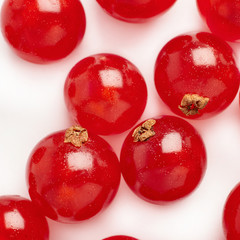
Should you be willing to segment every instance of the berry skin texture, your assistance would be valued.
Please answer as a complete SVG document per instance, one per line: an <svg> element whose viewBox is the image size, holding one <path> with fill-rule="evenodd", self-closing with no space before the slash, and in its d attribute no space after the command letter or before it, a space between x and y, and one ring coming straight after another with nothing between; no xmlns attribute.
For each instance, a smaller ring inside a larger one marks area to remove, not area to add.
<svg viewBox="0 0 240 240"><path fill-rule="evenodd" d="M116 236L114 236L103 239L104 240L137 240L137 239L132 237L120 235Z"/></svg>
<svg viewBox="0 0 240 240"><path fill-rule="evenodd" d="M240 206L240 182L231 192L229 195L225 204L223 215L223 226L225 235L227 240L235 240L240 239L240 223L239 225L240 218L240 214L239 210Z"/></svg>
<svg viewBox="0 0 240 240"><path fill-rule="evenodd" d="M197 119L205 119L213 116L219 113L229 106L237 94L239 86L239 73L233 55L233 51L227 43L210 33L200 32L201 33L183 35L176 37L167 43L160 52L156 61L155 68L155 86L161 98L174 113L182 117Z"/></svg>
<svg viewBox="0 0 240 240"><path fill-rule="evenodd" d="M147 99L147 91L146 84L139 70L131 63L127 60L119 56L111 54L97 54L86 58L77 63L70 72L67 77L64 90L65 100L68 110L71 116L76 123L86 127L96 134L105 135L120 133L132 127L137 121L143 113Z"/></svg>
<svg viewBox="0 0 240 240"><path fill-rule="evenodd" d="M118 160L110 145L101 138L96 135L89 133L83 128L74 126L66 131L59 131L48 136L39 142L33 150L30 156L27 169L27 180L30 196L33 202L38 205L41 210L47 217L60 222L73 223L91 218L99 212L107 207L113 199L117 192L120 180L120 169Z"/></svg>
<svg viewBox="0 0 240 240"><path fill-rule="evenodd" d="M136 128L129 133L124 142L122 147L120 161L123 176L130 189L138 196L144 200L156 204L161 204L176 200L185 196L193 191L197 186L205 173L206 165L206 153L204 144L200 136L194 128L189 123L182 119L171 116L161 116L163 117L148 120L142 123Z"/></svg>
<svg viewBox="0 0 240 240"><path fill-rule="evenodd" d="M1 14L1 27L3 35L9 44L17 54L20 57L28 61L36 63L45 63L63 58L69 54L79 43L82 39L85 32L86 22L84 10L79 0L56 0L52 1L38 0L5 0L2 7Z"/></svg>
<svg viewBox="0 0 240 240"><path fill-rule="evenodd" d="M207 0L197 0L198 8L203 18L206 22L211 31L215 34L219 36L223 39L229 41L239 41L240 39L240 20L239 22L240 14L240 9L239 0L213 0L215 1Z"/></svg>
<svg viewBox="0 0 240 240"><path fill-rule="evenodd" d="M1 196L0 199L0 239L3 240L49 240L49 231L48 224L45 217L41 214L34 204L29 200L19 196L7 195L9 196Z"/></svg>
<svg viewBox="0 0 240 240"><path fill-rule="evenodd" d="M131 22L135 23L144 21L161 13L162 13L171 7L176 1L177 0L144 0L146 1L138 0L97 0L97 1L102 8L109 14L113 17L127 22Z"/></svg>

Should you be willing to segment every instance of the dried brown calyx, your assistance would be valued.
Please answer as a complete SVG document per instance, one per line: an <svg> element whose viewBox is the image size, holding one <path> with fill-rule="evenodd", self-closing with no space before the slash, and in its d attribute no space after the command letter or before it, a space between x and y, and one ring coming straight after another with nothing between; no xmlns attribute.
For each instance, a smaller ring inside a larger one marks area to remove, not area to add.
<svg viewBox="0 0 240 240"><path fill-rule="evenodd" d="M187 116L198 114L199 114L199 110L204 109L208 102L209 102L209 98L200 96L197 94L185 94L181 102L181 104L178 108Z"/></svg>
<svg viewBox="0 0 240 240"><path fill-rule="evenodd" d="M79 126L72 126L66 130L65 135L64 143L70 143L77 147L81 147L88 139L88 133L86 129Z"/></svg>
<svg viewBox="0 0 240 240"><path fill-rule="evenodd" d="M155 125L156 121L157 120L152 119L148 119L150 120L145 121L142 125L136 128L133 133L132 136L134 139L133 141L136 142L140 141L141 142L145 141L156 134L155 133L153 130L153 126Z"/></svg>

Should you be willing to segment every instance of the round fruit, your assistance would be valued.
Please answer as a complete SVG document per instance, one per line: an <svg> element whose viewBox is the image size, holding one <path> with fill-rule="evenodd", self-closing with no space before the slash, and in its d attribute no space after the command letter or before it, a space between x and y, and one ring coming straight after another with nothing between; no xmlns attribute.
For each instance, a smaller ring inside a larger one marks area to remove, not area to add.
<svg viewBox="0 0 240 240"><path fill-rule="evenodd" d="M103 209L108 206L113 199L117 191L120 180L120 169L118 160L110 145L101 138L93 134L88 134L87 130L81 127L75 126L65 131L60 131L52 134L45 138L36 145L29 159L27 170L27 178L30 196L33 202L38 205L42 212L48 217L54 220L62 222L67 222L71 223L91 218Z"/></svg>
<svg viewBox="0 0 240 240"><path fill-rule="evenodd" d="M10 196L1 196L0 199L0 239L3 240L49 240L49 231L47 222L44 216L43 216L32 202L22 197L18 196L14 196L8 195Z"/></svg>
<svg viewBox="0 0 240 240"><path fill-rule="evenodd" d="M206 13L207 9L211 8L210 7L210 2L209 0L201 1L197 0L197 3L199 11L203 18L206 20Z"/></svg>
<svg viewBox="0 0 240 240"><path fill-rule="evenodd" d="M105 135L123 132L133 126L140 117L144 110L147 98L147 90L145 82L138 69L131 63L127 60L119 56L111 54L98 54L86 58L77 63L70 72L66 80L65 87L65 99L67 107L71 115L75 122L89 129L96 134L101 134Z"/></svg>
<svg viewBox="0 0 240 240"><path fill-rule="evenodd" d="M207 0L197 0L199 10L206 21L208 26L213 33L216 34L222 38L229 41L239 41L240 39L240 20L239 22L240 14L240 9L239 0L213 0L215 1Z"/></svg>
<svg viewBox="0 0 240 240"><path fill-rule="evenodd" d="M129 22L140 22L152 17L153 17L165 11L173 5L176 1L177 0L144 0L146 1L138 0L97 0L97 1L102 8L109 14L114 17L121 20Z"/></svg>
<svg viewBox="0 0 240 240"><path fill-rule="evenodd" d="M239 212L240 206L240 182L232 191L229 195L227 200L225 204L223 216L223 223L225 235L227 240L235 240L240 239L240 223L239 225L240 217L240 210Z"/></svg>
<svg viewBox="0 0 240 240"><path fill-rule="evenodd" d="M195 129L187 122L179 118L171 116L163 116L156 119L150 119L142 123L134 130L131 131L125 140L121 152L121 167L123 176L127 184L136 195L145 200L152 203L158 204L175 200L185 196L194 190L199 183L203 176L206 168L206 153L203 141Z"/></svg>
<svg viewBox="0 0 240 240"><path fill-rule="evenodd" d="M155 84L159 94L162 99L174 113L180 116L190 118L208 118L224 110L233 100L238 92L240 75L236 65L231 47L225 42L212 34L203 32L195 34L178 36L167 43L160 52L155 65Z"/></svg>
<svg viewBox="0 0 240 240"><path fill-rule="evenodd" d="M114 236L103 239L104 240L137 240L137 239L132 237L120 235L116 236Z"/></svg>
<svg viewBox="0 0 240 240"><path fill-rule="evenodd" d="M1 22L2 32L5 38L10 45L20 57L28 61L36 63L43 63L54 60L60 59L68 55L77 45L83 37L85 30L86 23L84 10L79 0L55 0L51 1L39 0L5 0L2 7L1 16Z"/></svg>

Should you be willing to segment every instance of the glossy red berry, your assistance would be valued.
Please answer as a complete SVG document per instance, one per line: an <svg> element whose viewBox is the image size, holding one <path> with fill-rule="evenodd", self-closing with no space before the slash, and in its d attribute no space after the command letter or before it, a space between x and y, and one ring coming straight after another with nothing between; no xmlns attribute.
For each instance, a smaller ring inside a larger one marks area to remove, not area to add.
<svg viewBox="0 0 240 240"><path fill-rule="evenodd" d="M20 57L28 61L36 63L43 63L54 60L60 59L68 55L77 45L83 37L86 25L85 14L82 5L79 0L55 0L51 1L47 0L5 0L2 7L1 16L1 24L2 32L5 38L10 45Z"/></svg>
<svg viewBox="0 0 240 240"><path fill-rule="evenodd" d="M107 207L113 199L118 189L120 178L120 169L118 160L110 145L101 138L93 134L88 133L86 129L77 126L73 126L66 131L59 131L48 136L38 143L34 149L29 159L27 170L27 179L30 197L34 203L38 205L42 212L48 217L57 221L70 223L91 218L103 209Z"/></svg>
<svg viewBox="0 0 240 240"><path fill-rule="evenodd" d="M196 188L203 176L206 168L206 153L203 141L195 129L187 122L179 118L171 116L164 116L154 119L150 119L138 125L138 127L131 131L125 140L121 152L121 167L123 176L127 184L136 195L145 200L152 203L159 204L175 200L184 197Z"/></svg>
<svg viewBox="0 0 240 240"><path fill-rule="evenodd" d="M205 20L206 16L206 13L207 9L211 8L210 7L210 1L208 0L203 1L199 0L197 0L198 9L200 13Z"/></svg>
<svg viewBox="0 0 240 240"><path fill-rule="evenodd" d="M240 210L239 212L240 206L240 182L232 191L229 195L227 200L225 204L223 216L223 222L224 232L227 240L235 240L240 239Z"/></svg>
<svg viewBox="0 0 240 240"><path fill-rule="evenodd" d="M70 114L75 122L89 129L96 134L101 134L105 135L119 133L128 129L134 125L143 113L146 104L147 96L147 90L145 82L138 69L131 63L127 60L119 56L111 54L98 54L86 58L77 63L70 72L66 80L64 92L66 104Z"/></svg>
<svg viewBox="0 0 240 240"><path fill-rule="evenodd" d="M229 41L239 41L240 39L240 20L239 22L240 14L240 9L239 0L213 0L215 1L207 0L197 0L198 6L199 9L208 26L213 33L216 34L222 38Z"/></svg>
<svg viewBox="0 0 240 240"><path fill-rule="evenodd" d="M155 65L155 83L158 93L162 99L174 113L180 116L190 118L206 118L211 117L225 109L233 100L238 92L240 75L233 56L233 52L230 46L222 40L212 34L203 32L195 34L178 36L167 43L160 52Z"/></svg>
<svg viewBox="0 0 240 240"><path fill-rule="evenodd" d="M153 17L165 11L173 5L176 1L177 0L144 0L146 1L138 0L97 0L97 1L102 8L109 14L114 17L121 20L129 22L140 22L152 17Z"/></svg>
<svg viewBox="0 0 240 240"><path fill-rule="evenodd" d="M8 195L10 196L0 196L0 240L49 240L49 231L47 222L44 216L40 212L36 206L30 201L22 197L18 196L14 196Z"/></svg>
<svg viewBox="0 0 240 240"><path fill-rule="evenodd" d="M137 239L132 237L120 235L116 236L114 236L103 239L104 240L137 240Z"/></svg>

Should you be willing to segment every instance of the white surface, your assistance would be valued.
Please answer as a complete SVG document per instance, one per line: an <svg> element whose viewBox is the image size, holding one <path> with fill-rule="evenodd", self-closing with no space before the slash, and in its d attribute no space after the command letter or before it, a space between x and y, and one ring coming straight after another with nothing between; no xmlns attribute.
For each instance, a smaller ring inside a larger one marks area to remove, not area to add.
<svg viewBox="0 0 240 240"><path fill-rule="evenodd" d="M104 13L94 0L82 0L87 18L87 30L82 44L71 54L63 60L47 65L38 65L29 63L18 58L10 49L0 35L0 146L0 195L9 194L17 194L28 197L27 189L25 183L25 165L31 150L39 140L50 133L70 126L63 98L63 87L66 75L76 62L89 55L104 52L119 54L133 62L141 71L147 83L149 94L147 106L141 120L162 114L172 114L159 99L154 86L153 77L154 62L160 50L166 42L177 35L191 31L201 31L206 29L197 11L195 0L180 0L165 14L143 24L129 24L114 19ZM205 177L197 190L187 198L167 206L159 206L150 204L136 197L122 180L119 191L114 201L106 211L92 219L75 225L66 225L49 221L51 234L49 240L100 240L105 237L117 234L125 234L144 240L224 240L221 226L223 205L228 194L240 179L240 114L237 97L229 108L223 113L212 119L201 121L191 121L201 134L205 142L208 155L208 167ZM105 137L113 146L119 156L121 144L127 133L116 136ZM231 44L236 50L238 59L240 55L240 46Z"/></svg>

